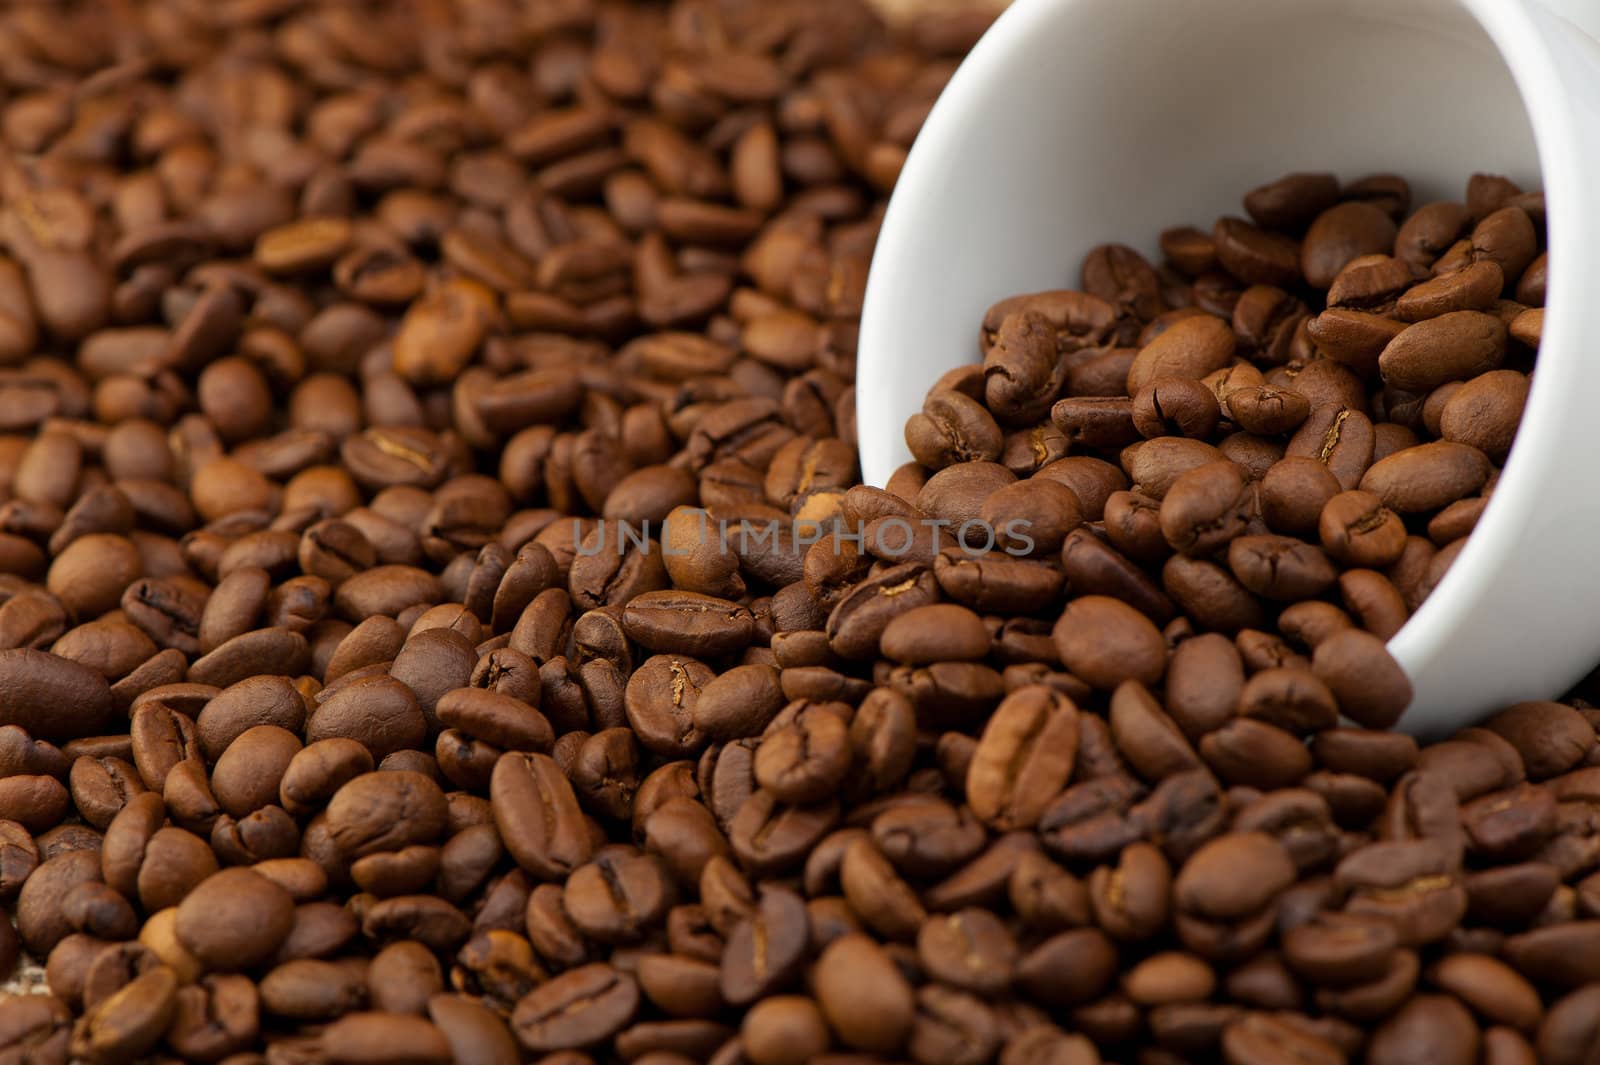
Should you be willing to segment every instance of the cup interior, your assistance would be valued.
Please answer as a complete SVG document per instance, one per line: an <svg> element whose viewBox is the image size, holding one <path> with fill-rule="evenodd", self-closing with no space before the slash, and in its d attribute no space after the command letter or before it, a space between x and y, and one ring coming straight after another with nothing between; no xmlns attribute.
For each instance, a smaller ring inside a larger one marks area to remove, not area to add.
<svg viewBox="0 0 1600 1065"><path fill-rule="evenodd" d="M907 161L875 254L862 325L858 382L858 428L865 481L879 486L909 456L902 429L940 373L977 359L977 328L986 307L1006 295L1078 285L1080 259L1095 244L1127 242L1154 259L1161 229L1242 214L1241 194L1288 171L1326 169L1350 180L1375 172L1397 172L1412 181L1415 205L1442 198L1460 199L1471 172L1499 172L1528 187L1540 187L1540 168L1530 119L1506 63L1481 26L1456 0L1215 0L1176 4L1139 0L1020 0L997 21L952 80Z"/></svg>

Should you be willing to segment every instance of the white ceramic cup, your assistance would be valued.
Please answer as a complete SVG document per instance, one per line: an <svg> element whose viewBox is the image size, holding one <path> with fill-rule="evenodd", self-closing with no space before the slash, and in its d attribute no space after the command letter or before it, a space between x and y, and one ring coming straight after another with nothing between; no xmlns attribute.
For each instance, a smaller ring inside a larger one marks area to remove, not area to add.
<svg viewBox="0 0 1600 1065"><path fill-rule="evenodd" d="M1242 192L1290 170L1332 170L1346 179L1392 171L1412 180L1414 204L1461 197L1471 172L1500 173L1546 193L1551 269L1541 352L1521 430L1489 507L1447 577L1389 646L1413 681L1417 699L1400 726L1426 736L1449 731L1509 702L1558 695L1600 659L1600 303L1600 0L1019 0L1001 16L954 75L910 153L884 222L870 277L860 335L857 418L865 480L879 486L909 456L902 429L940 373L977 359L977 326L988 305L1007 295L1075 285L1082 254L1100 242L1133 243L1154 258L1160 229L1240 213Z"/></svg>

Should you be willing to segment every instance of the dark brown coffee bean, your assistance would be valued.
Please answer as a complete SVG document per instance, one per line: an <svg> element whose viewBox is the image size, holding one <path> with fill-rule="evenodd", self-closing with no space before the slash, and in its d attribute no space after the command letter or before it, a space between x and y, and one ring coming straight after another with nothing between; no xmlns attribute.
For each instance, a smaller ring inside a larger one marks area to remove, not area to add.
<svg viewBox="0 0 1600 1065"><path fill-rule="evenodd" d="M74 760L69 776L73 802L83 819L97 828L104 829L132 796L145 789L135 767L123 759L114 757L95 757L85 755Z"/></svg>
<svg viewBox="0 0 1600 1065"><path fill-rule="evenodd" d="M1288 457L1314 459L1329 470L1345 490L1356 488L1372 461L1375 438L1371 421L1360 411L1330 405L1315 409L1291 439L1285 452Z"/></svg>
<svg viewBox="0 0 1600 1065"><path fill-rule="evenodd" d="M1313 670L1328 686L1336 698L1343 713L1370 728L1391 727L1411 700L1411 684L1385 652L1380 641L1370 634L1352 629L1332 635L1318 644L1313 657Z"/></svg>
<svg viewBox="0 0 1600 1065"><path fill-rule="evenodd" d="M872 820L870 838L896 868L916 877L937 876L953 872L964 862L977 857L986 842L981 824L968 809L955 807L939 799L906 797L905 801L887 809Z"/></svg>
<svg viewBox="0 0 1600 1065"><path fill-rule="evenodd" d="M843 704L813 704L799 703L785 709L768 727L756 752L754 770L756 783L782 802L805 803L819 801L834 793L842 782L851 764L847 716Z"/></svg>
<svg viewBox="0 0 1600 1065"><path fill-rule="evenodd" d="M604 964L592 964L571 970L541 986L518 1003L511 1019L513 1033L525 1049L538 1053L586 1047L600 1042L619 1031L631 1021L639 1003L638 985L631 976Z"/></svg>
<svg viewBox="0 0 1600 1065"><path fill-rule="evenodd" d="M1222 414L1217 395L1200 380L1185 377L1161 376L1133 392L1132 415L1134 425L1140 435L1147 438L1172 435L1201 439L1211 436Z"/></svg>
<svg viewBox="0 0 1600 1065"><path fill-rule="evenodd" d="M940 469L957 463L973 461L994 461L999 458L1002 448L1001 431L993 416L978 400L959 392L944 390L930 393L921 412L908 421L905 432L907 445L918 460L931 469Z"/></svg>
<svg viewBox="0 0 1600 1065"><path fill-rule="evenodd" d="M1165 669L1166 649L1154 624L1123 602L1104 596L1085 596L1067 605L1054 629L1054 638L1063 663L1074 673L1095 687L1112 688L1127 678L1150 684L1158 682Z"/></svg>
<svg viewBox="0 0 1600 1065"><path fill-rule="evenodd" d="M1165 692L1165 708L1180 729L1192 740L1222 725L1233 715L1244 683L1244 667L1234 643L1217 634L1204 634L1179 643L1172 651Z"/></svg>
<svg viewBox="0 0 1600 1065"><path fill-rule="evenodd" d="M1547 702L1517 703L1486 721L1484 727L1504 738L1518 751L1530 780L1545 780L1573 768L1586 758L1595 741L1595 733L1585 720L1568 706Z"/></svg>
<svg viewBox="0 0 1600 1065"><path fill-rule="evenodd" d="M1212 237L1220 265L1234 277L1248 284L1269 284L1285 287L1293 286L1301 277L1299 243L1285 236L1263 230L1237 218L1219 219L1213 229Z"/></svg>
<svg viewBox="0 0 1600 1065"><path fill-rule="evenodd" d="M1557 1062L1581 1061L1583 1056L1590 1052L1595 1036L1595 1027L1591 1010L1597 997L1590 988L1582 988L1566 995L1553 1004L1538 1031L1538 1060Z"/></svg>
<svg viewBox="0 0 1600 1065"><path fill-rule="evenodd" d="M87 667L49 653L24 648L0 651L0 692L4 692L3 702L7 709L3 724L18 724L31 735L47 740L66 740L97 733L110 712L110 694L104 678Z"/></svg>
<svg viewBox="0 0 1600 1065"><path fill-rule="evenodd" d="M1452 996L1435 994L1418 996L1412 999L1374 1033L1368 1051L1369 1058L1380 1065L1406 1060L1418 1047L1427 1046L1443 1061L1476 1061L1481 1039L1477 1025L1466 1008Z"/></svg>
<svg viewBox="0 0 1600 1065"><path fill-rule="evenodd" d="M1386 254L1395 242L1397 227L1388 214L1373 205L1359 201L1348 201L1329 208L1318 215L1307 232L1301 247L1301 269L1308 283L1317 288L1327 288L1346 264L1359 256L1373 253Z"/></svg>
<svg viewBox="0 0 1600 1065"><path fill-rule="evenodd" d="M1041 942L1023 955L1018 965L1016 977L1019 987L1035 1000L1050 1006L1067 1007L1089 1002L1102 993L1115 977L1118 963L1117 948L1106 934L1095 928L1085 928L1061 932Z"/></svg>
<svg viewBox="0 0 1600 1065"><path fill-rule="evenodd" d="M983 996L1001 993L1010 986L1018 954L1015 942L1003 924L991 913L984 910L971 909L930 919L919 932L917 942L919 959L928 975L951 985Z"/></svg>
<svg viewBox="0 0 1600 1065"><path fill-rule="evenodd" d="M1451 380L1464 380L1496 368L1505 354L1505 326L1493 315L1471 310L1449 312L1412 325L1398 335L1384 349L1378 364L1385 381L1395 387L1424 392Z"/></svg>
<svg viewBox="0 0 1600 1065"><path fill-rule="evenodd" d="M906 940L913 939L925 912L913 889L899 876L882 852L870 840L857 840L846 849L840 872L841 887L846 898L868 927L889 939Z"/></svg>
<svg viewBox="0 0 1600 1065"><path fill-rule="evenodd" d="M1252 500L1244 471L1231 461L1208 463L1192 468L1173 481L1160 504L1161 531L1170 547L1184 554L1198 556L1211 555L1247 530L1252 508Z"/></svg>
<svg viewBox="0 0 1600 1065"><path fill-rule="evenodd" d="M1179 908L1193 915L1215 919L1234 920L1256 912L1295 879L1293 862L1281 843L1263 833L1240 833L1224 836L1204 846L1180 870L1174 884L1174 901Z"/></svg>
<svg viewBox="0 0 1600 1065"><path fill-rule="evenodd" d="M1261 788L1292 786L1312 769L1312 759L1300 739L1290 732L1256 719L1236 718L1202 738L1199 749L1202 758L1225 782Z"/></svg>
<svg viewBox="0 0 1600 1065"><path fill-rule="evenodd" d="M1228 544L1228 564L1235 578L1249 591L1266 599L1284 601L1296 601L1316 597L1336 580L1336 572L1330 559L1319 549L1294 538L1268 534L1237 537Z"/></svg>
<svg viewBox="0 0 1600 1065"><path fill-rule="evenodd" d="M846 1044L864 1052L894 1053L911 1033L915 1016L912 988L879 944L863 934L850 934L833 941L823 952L817 964L816 989L819 1004L830 1025Z"/></svg>
<svg viewBox="0 0 1600 1065"><path fill-rule="evenodd" d="M1347 1059L1337 1046L1309 1031L1304 1030L1287 1019L1281 1019L1265 1013L1250 1013L1224 1027L1221 1044L1228 1061L1243 1065L1264 1065L1269 1062L1292 1060L1329 1065Z"/></svg>
<svg viewBox="0 0 1600 1065"><path fill-rule="evenodd" d="M1195 768L1199 765L1194 751L1173 721L1164 714L1160 705L1145 686L1135 681L1126 681L1113 693L1109 718L1110 732L1118 753L1143 778L1154 781Z"/></svg>
<svg viewBox="0 0 1600 1065"><path fill-rule="evenodd" d="M503 748L522 750L545 750L553 743L554 736L549 724L534 706L520 699L476 688L455 688L439 699L436 712L441 723L447 727L459 729L469 735Z"/></svg>
<svg viewBox="0 0 1600 1065"><path fill-rule="evenodd" d="M1435 441L1398 452L1374 464L1361 479L1362 490L1373 493L1393 510L1406 514L1437 510L1480 488L1488 475L1488 463L1483 453L1470 446L1443 441Z"/></svg>
<svg viewBox="0 0 1600 1065"><path fill-rule="evenodd" d="M1064 786L1072 773L1077 745L1077 710L1068 698L1041 686L1021 688L1004 699L986 726L976 750L966 780L968 799L975 813L1001 831L1033 826L1046 803Z"/></svg>
<svg viewBox="0 0 1600 1065"><path fill-rule="evenodd" d="M1406 532L1403 522L1373 494L1361 491L1339 493L1325 504L1318 522L1318 529L1323 547L1335 560L1345 565L1360 568L1383 568L1398 560L1405 546Z"/></svg>
<svg viewBox="0 0 1600 1065"><path fill-rule="evenodd" d="M1334 203L1340 195L1339 183L1335 175L1324 173L1292 173L1251 190L1243 198L1244 207L1258 225L1276 229L1294 230L1306 225Z"/></svg>
<svg viewBox="0 0 1600 1065"><path fill-rule="evenodd" d="M327 1026L320 1037L320 1044L331 1061L356 1062L390 1062L403 1060L431 1065L451 1060L451 1048L441 1032L430 1022L420 1017L382 1012L353 1012Z"/></svg>
<svg viewBox="0 0 1600 1065"><path fill-rule="evenodd" d="M376 762L392 753L420 745L426 733L426 721L411 688L385 675L355 679L329 694L312 715L306 726L306 740L311 743L332 738L353 739L367 747Z"/></svg>
<svg viewBox="0 0 1600 1065"><path fill-rule="evenodd" d="M520 865L534 875L553 878L565 875L588 859L593 845L571 785L552 760L543 755L507 752L495 766L490 790L495 819L507 848Z"/></svg>
<svg viewBox="0 0 1600 1065"><path fill-rule="evenodd" d="M1336 872L1336 880L1352 889L1353 896L1347 908L1352 913L1372 914L1394 921L1404 944L1413 945L1442 937L1458 922L1466 907L1466 893L1451 869L1451 856L1445 848L1433 841L1374 843L1344 858Z"/></svg>
<svg viewBox="0 0 1600 1065"><path fill-rule="evenodd" d="M728 601L691 593L662 591L644 593L628 603L622 616L629 636L652 650L712 656L740 649L749 643L753 620L748 610Z"/></svg>
<svg viewBox="0 0 1600 1065"><path fill-rule="evenodd" d="M294 918L293 901L284 889L248 869L230 869L217 873L203 882L178 906L177 933L180 943L209 967L226 971L251 968L272 955L289 932Z"/></svg>
<svg viewBox="0 0 1600 1065"><path fill-rule="evenodd" d="M809 928L804 903L796 894L776 886L763 890L759 901L751 914L734 925L728 936L721 962L720 981L721 995L727 1001L736 1005L753 1001L780 988L796 977L809 945Z"/></svg>

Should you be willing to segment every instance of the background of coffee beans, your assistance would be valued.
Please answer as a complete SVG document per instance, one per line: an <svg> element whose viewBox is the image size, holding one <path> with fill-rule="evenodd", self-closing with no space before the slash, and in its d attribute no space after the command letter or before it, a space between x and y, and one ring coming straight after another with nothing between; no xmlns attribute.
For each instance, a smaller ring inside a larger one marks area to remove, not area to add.
<svg viewBox="0 0 1600 1065"><path fill-rule="evenodd" d="M1542 303L1542 198L1489 175L1465 176L1461 202L1413 205L1403 178L1293 175L1243 194L1242 213L1165 232L1161 264L1112 244L1062 268L1062 290L1005 302L973 328L984 363L944 379L906 431L918 458L885 491L858 486L853 424L854 328L881 209L918 125L986 18L958 11L890 32L857 0L395 0L121 0L0 12L0 862L0 969L24 953L45 962L44 994L0 998L0 1056L30 1061L296 1063L945 1063L1589 1062L1600 1044L1600 717L1584 702L1523 704L1429 748L1386 731L1410 695L1382 640L1441 576L1484 504L1518 421ZM986 553L950 545L967 521L1012 532ZM702 534L708 521L776 533L721 543ZM864 535L800 536L838 521Z"/></svg>

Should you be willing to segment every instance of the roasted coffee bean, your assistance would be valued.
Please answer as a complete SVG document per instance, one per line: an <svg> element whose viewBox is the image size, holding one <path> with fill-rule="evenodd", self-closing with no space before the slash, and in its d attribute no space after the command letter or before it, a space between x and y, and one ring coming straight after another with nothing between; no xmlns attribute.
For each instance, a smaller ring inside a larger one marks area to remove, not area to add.
<svg viewBox="0 0 1600 1065"><path fill-rule="evenodd" d="M524 1048L537 1053L577 1049L598 1043L619 1031L631 1021L639 1003L638 985L631 976L605 964L592 964L571 970L541 986L518 1002L511 1019L513 1033Z"/></svg>
<svg viewBox="0 0 1600 1065"><path fill-rule="evenodd" d="M765 890L749 915L739 920L729 932L721 960L720 986L723 999L736 1005L751 1002L782 987L796 976L809 946L809 926L804 903L800 897L782 888L774 887Z"/></svg>
<svg viewBox="0 0 1600 1065"><path fill-rule="evenodd" d="M1368 728L1382 728L1391 726L1409 703L1411 695L1410 682L1383 651L1380 640L1371 635L1352 628L1332 635L1318 644L1313 656L1312 671L1326 683L1337 699L1342 712Z"/></svg>
<svg viewBox="0 0 1600 1065"><path fill-rule="evenodd" d="M5 693L5 724L19 725L31 735L47 740L66 740L96 734L110 713L111 703L109 688L101 675L85 666L46 652L23 648L0 651L0 690Z"/></svg>
<svg viewBox="0 0 1600 1065"><path fill-rule="evenodd" d="M1128 373L1127 386L1128 393L1135 396L1148 385L1164 377L1200 379L1227 366L1233 355L1236 342L1231 330L1214 318L1197 316L1179 320L1140 351Z"/></svg>
<svg viewBox="0 0 1600 1065"><path fill-rule="evenodd" d="M1228 545L1230 541L1246 532L1251 515L1251 495L1247 488L1245 471L1232 462L1223 461L1200 465L1179 476L1168 489L1160 504L1160 529L1169 546L1186 555L1207 556Z"/></svg>
<svg viewBox="0 0 1600 1065"><path fill-rule="evenodd" d="M495 819L507 848L520 865L534 875L554 878L567 874L588 859L593 843L569 781L551 759L543 755L506 752L496 764L490 789Z"/></svg>
<svg viewBox="0 0 1600 1065"><path fill-rule="evenodd" d="M1304 226L1333 204L1340 196L1339 181L1334 175L1325 173L1292 173L1245 193L1242 203L1256 224L1277 229L1294 230Z"/></svg>
<svg viewBox="0 0 1600 1065"><path fill-rule="evenodd" d="M1549 779L1575 767L1586 759L1596 740L1595 732L1580 715L1575 715L1571 707L1556 703L1529 702L1513 705L1485 722L1485 727L1506 739L1517 751L1529 778L1535 780Z"/></svg>
<svg viewBox="0 0 1600 1065"><path fill-rule="evenodd" d="M306 725L306 739L310 743L332 738L353 739L367 747L376 763L395 752L419 746L427 733L427 722L411 688L388 676L360 677L328 693Z"/></svg>
<svg viewBox="0 0 1600 1065"><path fill-rule="evenodd" d="M756 783L784 802L806 803L818 801L834 793L842 782L851 764L846 707L842 704L820 704L796 703L785 709L768 727L756 752L753 766Z"/></svg>
<svg viewBox="0 0 1600 1065"><path fill-rule="evenodd" d="M1054 628L1053 636L1063 664L1075 674L1095 687L1112 688L1127 678L1154 685L1161 677L1166 666L1166 648L1155 625L1131 607L1119 600L1097 595L1083 597L1068 604Z"/></svg>
<svg viewBox="0 0 1600 1065"><path fill-rule="evenodd" d="M1068 698L1041 686L1022 688L1010 694L994 712L973 755L966 782L967 792L975 813L1002 831L1033 826L1045 804L1064 786L1072 773L1077 745L1077 709Z"/></svg>
<svg viewBox="0 0 1600 1065"><path fill-rule="evenodd" d="M251 968L272 955L289 933L294 920L293 900L282 887L247 869L227 869L210 876L191 892L178 907L176 933L180 943L206 965L225 971Z"/></svg>
<svg viewBox="0 0 1600 1065"><path fill-rule="evenodd" d="M1191 378L1162 376L1133 393L1132 410L1133 423L1139 434L1146 438L1174 435L1204 440L1213 433L1221 416L1218 396L1201 381Z"/></svg>
<svg viewBox="0 0 1600 1065"><path fill-rule="evenodd" d="M839 937L823 951L817 965L816 994L827 1021L847 1045L866 1052L892 1053L904 1043L912 1028L915 1017L912 987L881 946L869 937L858 933Z"/></svg>
<svg viewBox="0 0 1600 1065"><path fill-rule="evenodd" d="M1018 965L1016 977L1019 986L1032 998L1048 1006L1067 1007L1085 1004L1101 994L1116 976L1118 958L1117 948L1105 933L1096 928L1085 928L1061 932L1044 940L1023 955Z"/></svg>
<svg viewBox="0 0 1600 1065"><path fill-rule="evenodd" d="M976 860L986 841L982 826L968 809L955 807L937 798L907 796L904 801L885 810L872 820L870 832L871 839L896 868L916 877L951 875L952 879L960 879L957 870L970 859ZM852 839L841 843L840 858L844 849ZM930 893L929 902L935 894L943 895L944 891ZM948 880L944 886L947 891L951 886Z"/></svg>

